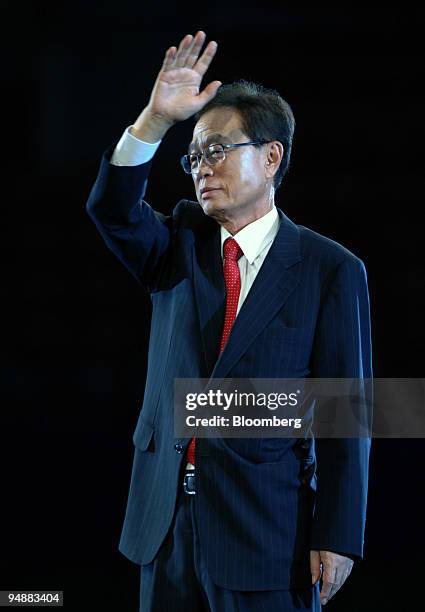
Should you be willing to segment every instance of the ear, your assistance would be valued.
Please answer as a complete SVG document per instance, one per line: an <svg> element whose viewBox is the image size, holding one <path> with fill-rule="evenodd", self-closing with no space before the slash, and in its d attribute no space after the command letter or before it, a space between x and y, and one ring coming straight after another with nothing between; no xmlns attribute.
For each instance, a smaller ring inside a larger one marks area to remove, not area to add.
<svg viewBox="0 0 425 612"><path fill-rule="evenodd" d="M265 172L266 178L273 178L276 173L277 172L283 157L284 151L283 144L279 141L274 141L268 144L267 151L265 167Z"/></svg>

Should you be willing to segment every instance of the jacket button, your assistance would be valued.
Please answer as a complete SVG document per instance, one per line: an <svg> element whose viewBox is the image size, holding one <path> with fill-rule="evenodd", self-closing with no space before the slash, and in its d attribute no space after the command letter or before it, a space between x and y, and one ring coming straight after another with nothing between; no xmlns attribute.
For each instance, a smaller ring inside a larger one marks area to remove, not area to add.
<svg viewBox="0 0 425 612"><path fill-rule="evenodd" d="M175 451L180 454L183 453L184 449L182 445L178 443L177 442L174 446Z"/></svg>

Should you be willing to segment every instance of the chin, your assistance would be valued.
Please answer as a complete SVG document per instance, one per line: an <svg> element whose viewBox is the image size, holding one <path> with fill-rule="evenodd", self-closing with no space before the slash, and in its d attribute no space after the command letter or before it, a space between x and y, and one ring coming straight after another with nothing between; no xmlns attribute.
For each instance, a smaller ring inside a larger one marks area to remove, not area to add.
<svg viewBox="0 0 425 612"><path fill-rule="evenodd" d="M217 219L217 220L222 219L226 216L226 208L219 204L215 202L207 201L200 204L203 211L206 215L211 217Z"/></svg>
<svg viewBox="0 0 425 612"><path fill-rule="evenodd" d="M218 210L223 208L222 203L221 205L217 202L212 199L208 199L204 200L201 197L198 201L205 214L210 214L210 212Z"/></svg>

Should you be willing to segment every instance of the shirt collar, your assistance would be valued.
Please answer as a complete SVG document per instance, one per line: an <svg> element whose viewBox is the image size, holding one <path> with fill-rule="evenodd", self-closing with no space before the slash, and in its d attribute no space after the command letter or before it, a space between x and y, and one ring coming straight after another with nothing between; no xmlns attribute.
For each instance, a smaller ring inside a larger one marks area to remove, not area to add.
<svg viewBox="0 0 425 612"><path fill-rule="evenodd" d="M277 233L280 221L276 206L273 205L273 208L263 216L246 226L233 236L221 225L221 254L223 258L223 247L224 241L228 238L234 238L242 250L244 255L251 265L262 251L275 237Z"/></svg>

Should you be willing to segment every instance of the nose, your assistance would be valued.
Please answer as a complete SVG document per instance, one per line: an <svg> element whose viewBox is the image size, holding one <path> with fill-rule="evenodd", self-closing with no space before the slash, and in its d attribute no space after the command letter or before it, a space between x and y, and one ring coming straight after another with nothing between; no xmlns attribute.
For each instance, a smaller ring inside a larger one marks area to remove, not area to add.
<svg viewBox="0 0 425 612"><path fill-rule="evenodd" d="M201 178L205 176L211 176L213 175L213 171L212 166L205 162L204 157L202 157L200 161L200 162L197 175L198 178Z"/></svg>

